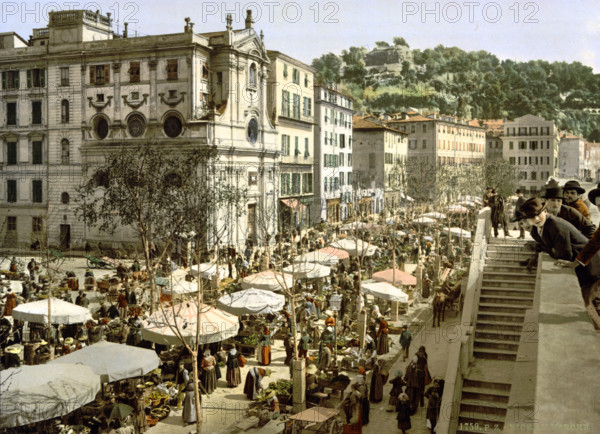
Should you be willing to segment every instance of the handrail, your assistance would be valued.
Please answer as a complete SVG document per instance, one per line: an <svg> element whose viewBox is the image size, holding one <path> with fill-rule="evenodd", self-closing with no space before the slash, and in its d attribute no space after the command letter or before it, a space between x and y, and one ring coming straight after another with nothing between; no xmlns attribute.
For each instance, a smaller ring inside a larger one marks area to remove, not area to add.
<svg viewBox="0 0 600 434"><path fill-rule="evenodd" d="M436 428L436 434L456 433L462 392L463 379L469 364L473 358L474 329L478 311L478 304L481 288L487 248L487 244L491 231L491 209L487 207L479 211L470 265L467 287L465 294L461 322L459 326L461 330L461 339L449 344L449 351L443 398L442 399L440 416Z"/></svg>

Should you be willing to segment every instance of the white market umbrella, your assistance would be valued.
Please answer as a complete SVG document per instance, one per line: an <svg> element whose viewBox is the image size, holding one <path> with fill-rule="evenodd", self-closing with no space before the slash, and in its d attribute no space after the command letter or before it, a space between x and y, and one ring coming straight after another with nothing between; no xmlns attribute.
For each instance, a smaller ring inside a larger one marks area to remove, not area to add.
<svg viewBox="0 0 600 434"><path fill-rule="evenodd" d="M12 368L2 371L2 381L0 385L0 428L17 427L65 415L77 409L94 400L101 387L100 377L94 373L91 367L82 365L47 364L43 365L24 365L17 368Z"/></svg>
<svg viewBox="0 0 600 434"><path fill-rule="evenodd" d="M305 262L314 263L318 263L330 266L339 263L340 259L338 256L322 251L313 251L296 258L295 261L303 263Z"/></svg>
<svg viewBox="0 0 600 434"><path fill-rule="evenodd" d="M331 268L327 266L316 263L304 262L291 265L283 269L284 272L293 275L298 279L308 279L321 278L329 276L331 272Z"/></svg>
<svg viewBox="0 0 600 434"><path fill-rule="evenodd" d="M79 364L91 367L94 373L101 376L103 382L111 382L138 376L142 376L155 369L160 365L161 361L154 350L146 349L128 345L113 343L105 341L101 341L97 343L86 347L51 361L48 365L61 364Z"/></svg>
<svg viewBox="0 0 600 434"><path fill-rule="evenodd" d="M473 196L466 196L462 199L469 201L474 202L478 204L483 204L483 201L481 197Z"/></svg>
<svg viewBox="0 0 600 434"><path fill-rule="evenodd" d="M292 276L280 273L271 270L267 270L245 277L242 281L242 288L244 289L255 288L276 291L287 288L292 288L293 284L293 280Z"/></svg>
<svg viewBox="0 0 600 434"><path fill-rule="evenodd" d="M370 294L374 296L385 300L404 303L408 303L408 295L401 290L397 288L391 284L386 282L377 282L375 283L363 283L361 286L362 292L366 294Z"/></svg>
<svg viewBox="0 0 600 434"><path fill-rule="evenodd" d="M445 219L448 217L444 214L439 212L429 212L421 215L424 217L435 219Z"/></svg>
<svg viewBox="0 0 600 434"><path fill-rule="evenodd" d="M348 238L344 239L341 239L331 243L331 247L339 249L344 250L351 256L371 256L377 251L378 247L373 245L366 241L360 239L352 238Z"/></svg>
<svg viewBox="0 0 600 434"><path fill-rule="evenodd" d="M414 199L407 195L403 193L401 193L402 200L403 199L409 202L410 202L414 201Z"/></svg>
<svg viewBox="0 0 600 434"><path fill-rule="evenodd" d="M433 218L421 216L422 217L417 218L412 221L412 223L416 224L427 225L433 225L437 223L437 220L433 219Z"/></svg>
<svg viewBox="0 0 600 434"><path fill-rule="evenodd" d="M476 207L476 203L466 200L462 200L464 201L460 201L456 204L461 205L467 207L474 208Z"/></svg>
<svg viewBox="0 0 600 434"><path fill-rule="evenodd" d="M447 232L449 231L451 235L458 237L462 236L464 238L471 238L471 234L470 232L460 228L456 227L452 227L450 228L443 228L442 232L448 233Z"/></svg>
<svg viewBox="0 0 600 434"><path fill-rule="evenodd" d="M203 263L198 265L192 265L190 268L190 273L196 277L199 273L202 278L206 279L210 279L216 274L218 269L220 279L225 279L228 275L228 267L221 265L217 267L217 264L213 263Z"/></svg>
<svg viewBox="0 0 600 434"><path fill-rule="evenodd" d="M52 324L70 324L83 323L93 318L89 309L58 299L52 298L50 302L51 308L51 320ZM43 299L33 302L22 304L13 309L12 313L13 319L38 323L48 323L48 299Z"/></svg>
<svg viewBox="0 0 600 434"><path fill-rule="evenodd" d="M285 303L285 296L269 291L252 288L223 296L217 300L219 308L235 315L254 314L273 314L282 310Z"/></svg>
<svg viewBox="0 0 600 434"><path fill-rule="evenodd" d="M167 286L162 289L162 294L173 295L179 295L190 294L198 292L198 281L196 280L190 282L184 279L178 278L173 280L172 285L170 281Z"/></svg>
<svg viewBox="0 0 600 434"><path fill-rule="evenodd" d="M345 231L356 230L367 230L376 229L380 227L381 226L374 223L355 222L352 222L341 227L341 230Z"/></svg>
<svg viewBox="0 0 600 434"><path fill-rule="evenodd" d="M238 317L208 305L189 301L171 306L164 305L164 310L159 310L150 316L147 320L143 321L142 335L143 339L165 345L183 345L176 331L178 329L182 338L191 345L196 339L198 317L200 317L200 331L196 345L219 342L237 335L239 327Z"/></svg>
<svg viewBox="0 0 600 434"><path fill-rule="evenodd" d="M469 211L468 208L465 207L461 205L455 205L457 204L453 205L449 205L447 208L448 212L453 213L466 213Z"/></svg>

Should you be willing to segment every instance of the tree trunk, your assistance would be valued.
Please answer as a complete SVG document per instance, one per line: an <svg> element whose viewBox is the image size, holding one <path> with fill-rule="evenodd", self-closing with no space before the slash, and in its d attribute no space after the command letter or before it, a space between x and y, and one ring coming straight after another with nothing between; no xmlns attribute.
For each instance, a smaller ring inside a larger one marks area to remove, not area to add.
<svg viewBox="0 0 600 434"><path fill-rule="evenodd" d="M194 392L195 403L196 417L196 429L198 434L201 434L202 421L201 402L199 386L199 377L197 359L198 361L198 347L196 346L195 350L191 350L192 358L193 370Z"/></svg>

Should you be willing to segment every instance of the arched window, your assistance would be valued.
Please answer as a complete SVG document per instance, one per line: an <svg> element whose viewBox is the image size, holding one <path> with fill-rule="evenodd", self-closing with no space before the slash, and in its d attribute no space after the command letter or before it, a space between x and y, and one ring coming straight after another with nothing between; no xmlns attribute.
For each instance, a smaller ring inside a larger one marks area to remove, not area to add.
<svg viewBox="0 0 600 434"><path fill-rule="evenodd" d="M64 204L69 204L70 198L68 193L67 192L63 192L61 195L61 203Z"/></svg>
<svg viewBox="0 0 600 434"><path fill-rule="evenodd" d="M69 101L65 99L64 98L61 102L61 123L69 123Z"/></svg>
<svg viewBox="0 0 600 434"><path fill-rule="evenodd" d="M256 64L254 63L252 63L250 67L249 84L250 86L255 87L256 85Z"/></svg>
<svg viewBox="0 0 600 434"><path fill-rule="evenodd" d="M64 164L69 164L70 160L70 144L68 139L64 138L61 141L61 163Z"/></svg>

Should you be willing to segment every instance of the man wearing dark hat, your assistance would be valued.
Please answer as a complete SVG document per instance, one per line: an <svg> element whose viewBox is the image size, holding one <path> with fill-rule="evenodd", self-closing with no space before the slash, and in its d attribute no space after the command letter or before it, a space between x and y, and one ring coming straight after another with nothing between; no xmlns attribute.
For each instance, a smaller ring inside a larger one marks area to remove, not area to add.
<svg viewBox="0 0 600 434"><path fill-rule="evenodd" d="M549 213L559 217L567 221L577 228L582 234L588 238L590 238L596 229L594 224L589 219L585 217L574 207L563 205L563 193L562 189L555 180L551 180L544 188L544 193L542 198L546 199L546 208Z"/></svg>
<svg viewBox="0 0 600 434"><path fill-rule="evenodd" d="M498 237L498 226L501 225L504 232L505 237L511 237L508 230L507 225L505 214L504 202L504 198L498 194L495 188L491 190L488 200L489 205L491 209L491 218L492 224L494 231L494 237Z"/></svg>
<svg viewBox="0 0 600 434"><path fill-rule="evenodd" d="M538 242L541 250L546 252L554 259L559 259L569 261L575 261L588 242L587 238L572 225L566 221L549 214L544 203L538 198L532 198L527 201L521 209L522 216L530 221L533 226L531 233L532 237ZM593 253L590 248L585 256L581 254L580 263L574 268L577 276L586 308L596 328L600 330L600 317L591 302L594 295L600 287L600 255Z"/></svg>
<svg viewBox="0 0 600 434"><path fill-rule="evenodd" d="M582 194L585 193L585 189L580 186L579 182L575 180L572 180L567 182L563 188L564 202L565 204L574 208L582 214L588 219L590 219L590 215L589 210L581 198Z"/></svg>

